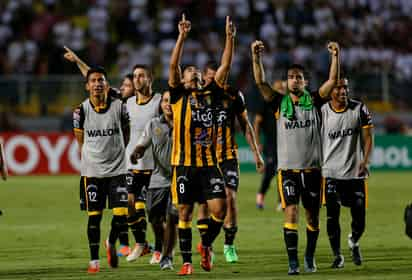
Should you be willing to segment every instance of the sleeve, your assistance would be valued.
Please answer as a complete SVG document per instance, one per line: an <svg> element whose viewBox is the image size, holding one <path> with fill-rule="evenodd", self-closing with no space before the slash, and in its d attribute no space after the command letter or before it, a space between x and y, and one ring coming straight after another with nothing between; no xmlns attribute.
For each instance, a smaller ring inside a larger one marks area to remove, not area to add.
<svg viewBox="0 0 412 280"><path fill-rule="evenodd" d="M283 95L275 91L274 92L274 96L273 100L269 102L265 101L266 102L267 102L270 108L275 112L277 112L280 106L280 105ZM262 111L263 113L263 109L262 107Z"/></svg>
<svg viewBox="0 0 412 280"><path fill-rule="evenodd" d="M122 128L124 128L129 127L130 123L129 113L128 112L127 107L125 102L122 102L121 109L121 124Z"/></svg>
<svg viewBox="0 0 412 280"><path fill-rule="evenodd" d="M182 96L186 89L184 87L182 83L175 87L171 87L169 84L169 90L170 94L171 104L175 104L180 98Z"/></svg>
<svg viewBox="0 0 412 280"><path fill-rule="evenodd" d="M312 91L314 92L310 92L311 98L312 96L314 106L319 110L321 109L322 105L325 105L323 104L327 103L328 99L325 99L320 96L319 91Z"/></svg>
<svg viewBox="0 0 412 280"><path fill-rule="evenodd" d="M84 129L84 123L85 117L83 107L81 103L78 107L77 106L73 112L73 128L76 132L76 130L81 131Z"/></svg>
<svg viewBox="0 0 412 280"><path fill-rule="evenodd" d="M141 136L139 137L137 142L137 146L142 146L146 148L147 147L151 144L151 140L153 135L152 130L152 125L153 121L150 121L150 122L146 124L145 128Z"/></svg>
<svg viewBox="0 0 412 280"><path fill-rule="evenodd" d="M365 104L361 104L360 111L360 117L361 127L364 128L369 128L373 127L372 118L371 114Z"/></svg>
<svg viewBox="0 0 412 280"><path fill-rule="evenodd" d="M234 103L233 102L234 112L237 114L242 114L246 109L246 104L245 99L243 94L239 89L236 93Z"/></svg>

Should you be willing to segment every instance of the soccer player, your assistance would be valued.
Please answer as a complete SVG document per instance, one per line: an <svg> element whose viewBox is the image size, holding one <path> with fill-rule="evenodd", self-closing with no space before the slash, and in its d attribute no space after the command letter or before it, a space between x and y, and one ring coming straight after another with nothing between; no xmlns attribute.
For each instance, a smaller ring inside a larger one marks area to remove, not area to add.
<svg viewBox="0 0 412 280"><path fill-rule="evenodd" d="M322 174L325 179L325 186L324 191L327 209L327 230L331 247L335 258L332 264L332 268L343 268L345 259L341 253L340 240L341 231L339 222L340 210L341 205L350 208L352 219L351 227L353 232L347 237L352 256L352 260L355 265L361 265L362 259L359 247L359 241L365 229L365 211L367 203L367 188L366 179L368 175L368 166L373 144L373 126L371 116L365 104L348 97L349 91L347 78L341 78L331 92L331 100L322 106L322 149L323 157Z"/></svg>
<svg viewBox="0 0 412 280"><path fill-rule="evenodd" d="M120 94L118 89L110 87L106 87L105 98L112 97L120 99L125 102L129 97L134 96L133 75L129 74L123 78L122 84L120 88ZM76 64L83 76L86 77L90 67L74 53L71 49L66 46L64 46L65 51L64 58L69 61ZM120 243L120 247L118 252L118 256L126 256L130 254L129 240L128 233L128 228L122 228L122 231L118 234ZM106 252L109 260L111 259L110 254L112 251L111 247L114 247L116 240L110 239L113 243L106 247ZM116 236L116 233L110 233L110 235L115 234Z"/></svg>
<svg viewBox="0 0 412 280"><path fill-rule="evenodd" d="M287 87L286 94L282 95L274 91L266 81L262 61L262 55L264 48L262 41L254 41L251 46L253 59L253 69L255 80L260 91L265 100L272 103L272 107L277 114L277 137L279 190L285 218L284 223L284 239L288 255L289 265L288 274L292 275L299 274L298 245L298 206L300 197L305 210L307 225L307 243L304 260L304 267L306 272L316 272L316 267L314 254L319 233L319 212L321 200L321 174L320 170L321 158L320 126L321 122L318 110L325 99L329 97L330 92L336 83L338 68L338 43L329 43L328 48L332 57L329 79L319 88L318 92L309 93L305 88L306 84L303 66L294 64L287 69Z"/></svg>
<svg viewBox="0 0 412 280"><path fill-rule="evenodd" d="M170 189L171 185L172 170L170 162L172 145L172 137L171 139L173 116L170 104L170 94L167 90L162 96L161 106L163 114L159 117L154 118L147 124L141 137L139 138L137 146L131 156L131 161L134 163L143 156L148 146L152 146L153 156L155 161L155 165L148 190L146 202L149 220L152 224L155 235L155 250L150 264L159 263L162 270L173 269L173 249L175 243L178 217L176 207L172 206Z"/></svg>
<svg viewBox="0 0 412 280"><path fill-rule="evenodd" d="M151 71L147 66L136 64L133 69L133 82L135 90L135 95L126 101L126 106L130 119L130 128L131 130L130 141L126 148L127 166L129 171L126 178L127 180L129 196L129 212L128 223L135 238L136 243L132 251L127 257L127 261L131 262L136 260L143 254L148 251L148 245L146 239L146 232L147 226L145 208L146 191L149 186L152 172L154 165L152 146L147 147L146 151L143 157L135 164L130 161L130 157L138 143L138 140L141 136L147 123L148 123L155 117L159 116L159 107L161 95L153 92L152 87L153 77Z"/></svg>
<svg viewBox="0 0 412 280"><path fill-rule="evenodd" d="M129 117L124 105L120 100L106 96L108 85L104 68L90 68L86 75L86 89L89 93L89 97L74 110L73 117L74 134L81 150L81 167L80 196L81 209L87 211L89 219L87 229L91 259L88 269L88 273L97 273L100 269L99 258L100 226L103 210L106 205L106 198L109 202L109 208L113 208L113 215L110 235L105 244L108 251L108 262L111 267L118 267L118 259L114 245L121 232L127 231L127 191L125 178L126 168L125 148L129 135Z"/></svg>
<svg viewBox="0 0 412 280"><path fill-rule="evenodd" d="M171 162L173 167L172 184L172 190L173 204L178 205L179 217L178 230L180 248L183 260L183 265L178 275L189 275L193 273L191 248L192 244L191 222L194 203L207 201L210 217L207 231L202 237L201 266L205 271L210 271L212 267L211 258L211 249L212 243L219 233L224 221L226 204L223 178L217 166L217 160L215 147L217 139L216 118L215 109L223 93L223 87L226 82L231 65L234 45L235 29L228 16L226 20L226 35L225 46L220 66L217 70L214 80L207 87L202 87L202 81L201 72L195 66L187 66L181 74L179 63L182 55L184 42L191 28L191 23L182 14L182 18L178 25L179 34L171 56L169 76L169 88L173 113L173 140Z"/></svg>
<svg viewBox="0 0 412 280"><path fill-rule="evenodd" d="M256 196L256 206L259 210L264 208L264 199L265 195L269 188L272 180L275 175L276 171L277 158L276 147L276 127L275 121L273 117L275 112L273 110L270 106L271 103L263 102L255 116L254 122L254 126L256 138L259 148L261 143L260 139L261 131L263 131L264 137L264 141L262 149L264 155L265 163L265 168L260 187Z"/></svg>
<svg viewBox="0 0 412 280"><path fill-rule="evenodd" d="M225 184L227 209L223 227L225 233L224 248L224 253L226 261L230 263L234 263L238 261L238 257L234 243L235 236L238 230L237 221L237 215L236 196L239 184L238 147L235 138L235 120L237 119L253 152L256 164L256 169L259 173L263 173L264 163L258 148L253 128L249 121L244 98L241 92L225 84L224 89L224 93L221 98L220 102L217 106L216 116L218 125L216 150L219 167L222 172ZM207 231L208 223L208 216L205 215L205 210L201 209L206 204L200 204L198 211L198 228L201 235ZM204 78L206 86L212 82L216 73L217 65L213 62L208 62L204 71Z"/></svg>

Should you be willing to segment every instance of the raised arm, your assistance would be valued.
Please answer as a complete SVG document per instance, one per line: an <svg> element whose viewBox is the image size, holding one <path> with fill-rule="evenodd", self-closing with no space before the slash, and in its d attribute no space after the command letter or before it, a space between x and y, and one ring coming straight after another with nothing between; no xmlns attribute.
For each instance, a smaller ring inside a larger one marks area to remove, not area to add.
<svg viewBox="0 0 412 280"><path fill-rule="evenodd" d="M265 100L269 102L273 100L274 96L274 92L270 85L266 82L265 74L262 61L262 56L264 49L264 45L262 41L254 41L251 45L252 58L253 72L255 81L258 88L261 94Z"/></svg>
<svg viewBox="0 0 412 280"><path fill-rule="evenodd" d="M71 49L66 46L64 46L64 48L66 52L64 55L64 58L69 61L75 63L76 63L82 74L85 78L87 75L87 73L90 68L87 64L78 57Z"/></svg>
<svg viewBox="0 0 412 280"><path fill-rule="evenodd" d="M191 22L186 20L185 15L186 14L182 14L182 18L178 25L179 34L174 48L170 59L169 72L169 78L168 82L170 87L177 87L181 82L181 76L180 61L182 56L184 41L190 31L191 27Z"/></svg>
<svg viewBox="0 0 412 280"><path fill-rule="evenodd" d="M331 62L328 80L322 84L322 85L319 89L319 95L324 99L328 99L333 88L334 88L340 77L340 51L338 43L334 42L329 42L327 47L329 52L331 55Z"/></svg>
<svg viewBox="0 0 412 280"><path fill-rule="evenodd" d="M231 21L229 16L227 16L226 19L225 33L226 33L225 45L221 60L221 64L216 72L215 79L218 85L223 86L227 81L231 67L234 51L234 41L236 34L236 28L232 21Z"/></svg>
<svg viewBox="0 0 412 280"><path fill-rule="evenodd" d="M244 133L246 139L254 155L256 166L256 170L261 174L264 170L264 162L256 141L256 137L254 131L254 130L248 118L247 111L245 110L239 115L238 116L239 123Z"/></svg>

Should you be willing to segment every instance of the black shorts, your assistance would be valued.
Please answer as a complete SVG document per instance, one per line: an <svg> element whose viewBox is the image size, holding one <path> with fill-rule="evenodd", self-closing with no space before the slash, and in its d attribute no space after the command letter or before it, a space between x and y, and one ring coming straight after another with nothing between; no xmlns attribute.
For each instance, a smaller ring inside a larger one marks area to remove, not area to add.
<svg viewBox="0 0 412 280"><path fill-rule="evenodd" d="M169 213L173 214L172 211L171 195L170 188L157 188L153 189L148 189L147 194L146 201L146 205L148 213L148 218L150 222L159 221L166 221L166 217Z"/></svg>
<svg viewBox="0 0 412 280"><path fill-rule="evenodd" d="M130 194L134 194L135 196L135 201L145 201L146 199L146 192L148 187L150 183L151 173L151 171L134 172L134 171L129 170L126 176L127 188L128 193Z"/></svg>
<svg viewBox="0 0 412 280"><path fill-rule="evenodd" d="M183 204L187 204L191 205L196 202L201 203L205 203L206 201L218 198L225 199L226 197L223 178L221 173L216 166L202 167L174 166L173 168L172 183L171 192L172 190L172 202L174 205Z"/></svg>
<svg viewBox="0 0 412 280"><path fill-rule="evenodd" d="M342 180L338 179L326 178L324 186L324 193L326 201L325 200L326 204L330 202L332 203L336 202L346 207L351 207L359 199L361 199L366 208L367 204L367 184L365 179L360 179Z"/></svg>
<svg viewBox="0 0 412 280"><path fill-rule="evenodd" d="M127 207L128 205L128 196L126 184L125 175L119 175L119 176L103 178L98 178L88 177L82 176L80 180L80 206L81 210L94 211L100 211L106 208L106 200L108 200L108 208Z"/></svg>
<svg viewBox="0 0 412 280"><path fill-rule="evenodd" d="M282 207L285 208L286 206L299 204L300 197L301 197L303 206L306 209L319 209L321 205L321 185L322 183L320 170L314 169L308 170L279 170L278 175L279 184L278 182L279 193L281 198Z"/></svg>
<svg viewBox="0 0 412 280"><path fill-rule="evenodd" d="M226 160L219 164L219 167L222 173L225 184L225 187L229 188L235 191L239 190L238 189L239 183L239 167L238 162L235 158L230 160Z"/></svg>

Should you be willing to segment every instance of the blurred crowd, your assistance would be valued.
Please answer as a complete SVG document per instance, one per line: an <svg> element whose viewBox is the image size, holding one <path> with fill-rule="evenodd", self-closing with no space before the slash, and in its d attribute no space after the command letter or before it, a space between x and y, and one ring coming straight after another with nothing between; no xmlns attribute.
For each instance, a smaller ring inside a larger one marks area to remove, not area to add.
<svg viewBox="0 0 412 280"><path fill-rule="evenodd" d="M298 62L310 67L312 71L324 74L328 72L328 54L325 48L327 40L337 40L343 47L342 57L343 65L349 72L377 72L383 69L396 75L397 80L412 78L412 38L408 34L412 27L412 1L406 0L220 0L162 0L158 1L140 0L74 0L70 1L54 0L1 0L0 5L0 75L22 73L40 75L66 73L74 69L62 61L63 45L67 45L80 54L88 63L106 66L112 74L126 74L136 62L153 66L159 78L167 78L169 57L176 38L177 22L183 11L192 22L192 32L186 44L183 62L194 62L202 67L209 59L219 59L223 45L224 17L230 14L238 27L238 41L232 75L242 81L242 75L250 72L249 43L256 38L264 40L267 47L266 63L268 69L282 68L291 62Z"/></svg>

